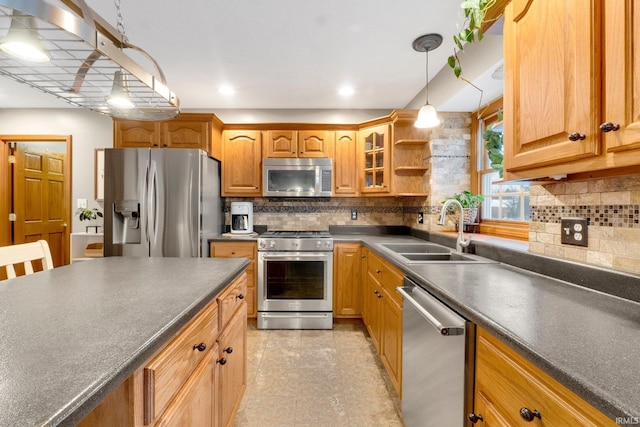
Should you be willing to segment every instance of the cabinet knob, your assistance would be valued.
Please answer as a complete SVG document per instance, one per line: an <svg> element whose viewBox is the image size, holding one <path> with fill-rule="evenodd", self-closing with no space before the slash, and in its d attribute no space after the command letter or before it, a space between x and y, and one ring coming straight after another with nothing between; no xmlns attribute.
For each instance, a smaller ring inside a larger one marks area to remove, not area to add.
<svg viewBox="0 0 640 427"><path fill-rule="evenodd" d="M523 418L525 421L529 422L533 421L536 418L541 419L541 415L539 411L535 409L532 411L525 407L522 407L519 412L522 419Z"/></svg>
<svg viewBox="0 0 640 427"><path fill-rule="evenodd" d="M225 365L227 362L228 361L224 358L220 358L222 359L218 359L217 358L216 363L219 363L221 365Z"/></svg>
<svg viewBox="0 0 640 427"><path fill-rule="evenodd" d="M244 294L240 294L235 297L238 299L243 300L245 298Z"/></svg>
<svg viewBox="0 0 640 427"><path fill-rule="evenodd" d="M568 138L570 141L574 141L583 140L587 137L585 136L587 135L574 132L570 134L569 134Z"/></svg>
<svg viewBox="0 0 640 427"><path fill-rule="evenodd" d="M231 251L231 254L234 255L237 253L235 251Z"/></svg>
<svg viewBox="0 0 640 427"><path fill-rule="evenodd" d="M604 122L599 127L601 131L606 133L612 131L617 131L621 128L619 124L614 124L610 122Z"/></svg>
<svg viewBox="0 0 640 427"><path fill-rule="evenodd" d="M233 352L233 348L232 347L228 347L224 349L223 352L227 352L225 353L231 354Z"/></svg>
<svg viewBox="0 0 640 427"><path fill-rule="evenodd" d="M361 255L361 258L364 259L367 257L365 255Z"/></svg>
<svg viewBox="0 0 640 427"><path fill-rule="evenodd" d="M469 413L467 417L470 422L474 424L478 422L479 421L484 421L482 415L478 414L477 416L475 413Z"/></svg>
<svg viewBox="0 0 640 427"><path fill-rule="evenodd" d="M380 274L382 271L378 269L377 268L376 273Z"/></svg>
<svg viewBox="0 0 640 427"><path fill-rule="evenodd" d="M193 346L193 350L197 350L196 349L201 352L203 351L207 348L205 343L201 343Z"/></svg>

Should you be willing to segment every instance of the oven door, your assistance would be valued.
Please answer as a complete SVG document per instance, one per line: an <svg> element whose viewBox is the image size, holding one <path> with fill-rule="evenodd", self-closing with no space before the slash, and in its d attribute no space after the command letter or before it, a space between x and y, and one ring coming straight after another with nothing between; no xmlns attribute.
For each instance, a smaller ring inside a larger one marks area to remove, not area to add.
<svg viewBox="0 0 640 427"><path fill-rule="evenodd" d="M311 311L332 311L332 289L333 253L329 252L258 252L258 293L257 297L258 311L302 312Z"/></svg>

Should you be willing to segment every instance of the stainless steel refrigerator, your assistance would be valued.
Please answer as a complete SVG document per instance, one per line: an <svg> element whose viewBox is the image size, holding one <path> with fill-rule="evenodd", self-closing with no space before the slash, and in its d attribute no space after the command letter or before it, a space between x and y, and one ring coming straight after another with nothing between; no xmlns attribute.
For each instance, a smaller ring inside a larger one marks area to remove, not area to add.
<svg viewBox="0 0 640 427"><path fill-rule="evenodd" d="M220 166L218 161L207 156L204 151L195 149L105 149L104 196L104 256L160 257L209 257L208 237L222 233L224 225L223 205L220 193Z"/></svg>

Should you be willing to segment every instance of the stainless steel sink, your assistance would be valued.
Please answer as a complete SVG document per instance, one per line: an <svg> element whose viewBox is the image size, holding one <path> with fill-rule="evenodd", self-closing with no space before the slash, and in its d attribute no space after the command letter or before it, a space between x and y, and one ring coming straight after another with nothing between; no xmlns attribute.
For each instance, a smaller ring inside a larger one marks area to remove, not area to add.
<svg viewBox="0 0 640 427"><path fill-rule="evenodd" d="M469 257L470 256L454 253L441 254L439 253L424 253L420 254L412 253L405 253L400 255L410 261L477 261L477 259Z"/></svg>
<svg viewBox="0 0 640 427"><path fill-rule="evenodd" d="M440 245L429 243L419 243L394 243L382 244L382 246L394 252L404 254L408 253L413 254L420 254L429 253L446 254L450 253L450 249L446 247Z"/></svg>

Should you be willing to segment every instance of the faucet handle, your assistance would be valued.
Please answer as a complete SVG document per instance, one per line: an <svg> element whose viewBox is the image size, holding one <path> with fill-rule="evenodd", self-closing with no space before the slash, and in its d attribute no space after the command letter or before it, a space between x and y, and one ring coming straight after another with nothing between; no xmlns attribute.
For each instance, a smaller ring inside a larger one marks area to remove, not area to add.
<svg viewBox="0 0 640 427"><path fill-rule="evenodd" d="M472 235L468 235L470 236L466 239L464 239L464 233L463 235L462 233L461 238L459 243L462 248L466 248L469 247L470 244L472 239Z"/></svg>

